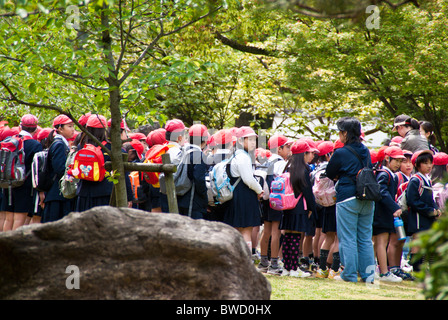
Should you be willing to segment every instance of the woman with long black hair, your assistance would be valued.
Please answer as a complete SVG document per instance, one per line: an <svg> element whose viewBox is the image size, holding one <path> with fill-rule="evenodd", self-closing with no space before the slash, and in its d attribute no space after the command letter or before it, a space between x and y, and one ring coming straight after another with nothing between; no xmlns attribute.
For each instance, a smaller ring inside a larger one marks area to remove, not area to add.
<svg viewBox="0 0 448 320"><path fill-rule="evenodd" d="M364 167L372 168L370 153L367 147L361 143L361 124L355 117L343 117L336 122L339 132L339 138L344 146L335 150L326 168L326 176L331 179L336 180L336 207L337 229L341 262L344 268L340 276L337 276L333 279L354 282L358 282L358 271L363 281L373 282L375 266L374 252L372 242L372 228L375 202L367 200L360 200L356 198L356 177L359 171Z"/></svg>

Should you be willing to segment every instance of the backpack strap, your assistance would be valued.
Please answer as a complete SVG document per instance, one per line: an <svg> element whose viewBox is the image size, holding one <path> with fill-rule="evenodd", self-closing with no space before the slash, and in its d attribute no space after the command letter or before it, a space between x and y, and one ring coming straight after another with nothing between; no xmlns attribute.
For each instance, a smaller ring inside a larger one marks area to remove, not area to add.
<svg viewBox="0 0 448 320"><path fill-rule="evenodd" d="M388 176L388 181L387 185L389 186L390 185L391 177L390 172L389 174L388 170L382 169L378 169L375 171L380 172L386 172Z"/></svg>
<svg viewBox="0 0 448 320"><path fill-rule="evenodd" d="M365 166L359 154L351 147L347 145L343 146L345 147L350 151L357 157L360 162L362 166L363 167L367 167L367 162Z"/></svg>

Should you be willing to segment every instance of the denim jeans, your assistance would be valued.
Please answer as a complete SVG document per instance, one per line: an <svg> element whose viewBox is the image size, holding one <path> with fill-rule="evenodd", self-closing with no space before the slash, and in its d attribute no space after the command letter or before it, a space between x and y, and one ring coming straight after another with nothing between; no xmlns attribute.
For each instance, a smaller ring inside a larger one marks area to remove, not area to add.
<svg viewBox="0 0 448 320"><path fill-rule="evenodd" d="M337 228L337 233L339 240L340 259L344 269L340 277L345 281L358 282L358 273L364 281L373 281L375 268L375 261L372 240L372 228L374 213L374 201L362 201L354 198L336 204Z"/></svg>

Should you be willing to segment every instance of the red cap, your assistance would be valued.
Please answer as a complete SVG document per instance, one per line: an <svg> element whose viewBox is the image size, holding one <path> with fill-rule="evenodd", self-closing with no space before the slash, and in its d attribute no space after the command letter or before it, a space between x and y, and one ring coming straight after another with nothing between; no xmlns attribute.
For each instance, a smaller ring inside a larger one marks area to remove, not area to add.
<svg viewBox="0 0 448 320"><path fill-rule="evenodd" d="M435 153L433 163L435 165L447 165L448 163L448 154L447 154L443 152L437 152L439 153Z"/></svg>
<svg viewBox="0 0 448 320"><path fill-rule="evenodd" d="M400 136L396 136L392 138L391 141L392 142L399 144L401 144L401 143L403 139L404 138Z"/></svg>
<svg viewBox="0 0 448 320"><path fill-rule="evenodd" d="M46 138L47 138L51 131L52 133L53 129L51 128L44 128L40 130L36 137L37 140L41 141Z"/></svg>
<svg viewBox="0 0 448 320"><path fill-rule="evenodd" d="M337 139L334 144L334 150L344 147L344 143L341 142L340 139Z"/></svg>
<svg viewBox="0 0 448 320"><path fill-rule="evenodd" d="M410 155L412 158L413 152L408 150L403 150L403 153L406 157L406 155Z"/></svg>
<svg viewBox="0 0 448 320"><path fill-rule="evenodd" d="M129 135L130 138L134 140L146 140L147 136L145 134L138 132L137 133L133 133Z"/></svg>
<svg viewBox="0 0 448 320"><path fill-rule="evenodd" d="M2 141L7 138L15 135L19 134L20 131L16 128L14 128L4 127L4 128L0 133L0 141Z"/></svg>
<svg viewBox="0 0 448 320"><path fill-rule="evenodd" d="M21 125L26 127L35 128L37 127L38 123L38 118L31 114L27 114L23 116L22 115L21 121Z"/></svg>
<svg viewBox="0 0 448 320"><path fill-rule="evenodd" d="M81 116L78 121L80 125L85 126L87 122L89 117L90 117L91 113L89 113L91 112L87 113Z"/></svg>
<svg viewBox="0 0 448 320"><path fill-rule="evenodd" d="M320 151L318 150L316 142L310 138L308 138L304 137L306 138L301 138L298 140L305 141L309 144L308 145L314 150L311 152L319 153Z"/></svg>
<svg viewBox="0 0 448 320"><path fill-rule="evenodd" d="M244 138L253 136L258 137L258 136L252 128L248 126L243 126L239 128L238 129L236 132L236 136L239 138Z"/></svg>
<svg viewBox="0 0 448 320"><path fill-rule="evenodd" d="M275 148L280 147L286 144L292 144L294 141L287 138L283 135L273 135L268 141L268 149L271 149Z"/></svg>
<svg viewBox="0 0 448 320"><path fill-rule="evenodd" d="M185 126L182 120L181 120L178 119L168 120L165 126L165 130L169 132L176 132L185 130Z"/></svg>
<svg viewBox="0 0 448 320"><path fill-rule="evenodd" d="M101 115L96 114L92 114L88 119L86 125L86 127L99 128L107 128L107 121L105 117Z"/></svg>
<svg viewBox="0 0 448 320"><path fill-rule="evenodd" d="M56 125L61 125L71 123L73 122L69 117L63 114L61 114L56 117L53 122L53 127L58 126Z"/></svg>
<svg viewBox="0 0 448 320"><path fill-rule="evenodd" d="M321 156L325 155L334 151L334 143L330 141L326 141L322 142L317 145L317 149L319 150L319 154L317 155Z"/></svg>
<svg viewBox="0 0 448 320"><path fill-rule="evenodd" d="M377 154L377 158L378 162L382 162L384 160L385 156L385 150L390 147L386 146L383 146L378 150Z"/></svg>
<svg viewBox="0 0 448 320"><path fill-rule="evenodd" d="M220 130L213 135L214 139L214 142L217 144L224 145L229 143L232 142L232 133L230 129L223 129L221 130Z"/></svg>
<svg viewBox="0 0 448 320"><path fill-rule="evenodd" d="M297 141L296 141L292 144L291 149L292 154L298 154L306 152L313 152L316 150L310 146L307 141L303 140L299 140Z"/></svg>
<svg viewBox="0 0 448 320"><path fill-rule="evenodd" d="M402 149L396 146L392 146L390 147L389 147L384 150L384 154L394 159L404 159L407 157L405 157L403 152Z"/></svg>
<svg viewBox="0 0 448 320"><path fill-rule="evenodd" d="M160 128L150 132L151 133L147 136L151 138L151 145L165 144L167 142L166 137L166 131L164 128Z"/></svg>
<svg viewBox="0 0 448 320"><path fill-rule="evenodd" d="M208 130L206 126L202 124L193 124L189 129L189 136L203 137L207 137L208 140L209 135Z"/></svg>
<svg viewBox="0 0 448 320"><path fill-rule="evenodd" d="M140 160L144 151L144 147L142 143L140 141L133 139L130 143L136 151L139 158Z"/></svg>
<svg viewBox="0 0 448 320"><path fill-rule="evenodd" d="M412 157L411 160L412 164L415 166L416 161L419 155L427 153L433 155L433 152L430 150L422 150L415 152Z"/></svg>
<svg viewBox="0 0 448 320"><path fill-rule="evenodd" d="M217 145L217 143L215 141L215 135L211 135L208 140L207 143L208 146L211 147L216 147Z"/></svg>

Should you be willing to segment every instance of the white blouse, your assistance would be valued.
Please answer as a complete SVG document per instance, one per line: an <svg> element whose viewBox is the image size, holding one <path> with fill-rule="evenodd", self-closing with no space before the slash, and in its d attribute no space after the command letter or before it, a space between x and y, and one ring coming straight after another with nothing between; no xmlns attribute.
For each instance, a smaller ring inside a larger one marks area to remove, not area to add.
<svg viewBox="0 0 448 320"><path fill-rule="evenodd" d="M236 178L241 177L241 180L251 189L256 192L257 195L262 192L262 188L259 183L255 178L253 174L253 170L251 158L247 152L243 150L237 150L235 153L235 157L231 160L230 167L230 171L232 176Z"/></svg>

